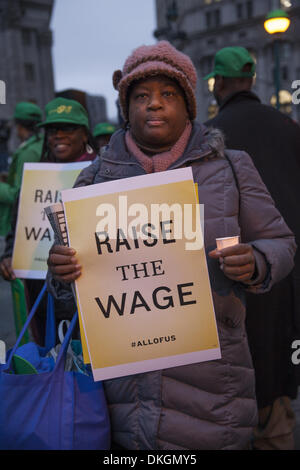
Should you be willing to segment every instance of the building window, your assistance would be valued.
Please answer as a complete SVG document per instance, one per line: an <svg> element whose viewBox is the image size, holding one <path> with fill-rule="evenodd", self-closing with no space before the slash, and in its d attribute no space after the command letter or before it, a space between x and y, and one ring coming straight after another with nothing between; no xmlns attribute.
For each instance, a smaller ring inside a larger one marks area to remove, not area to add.
<svg viewBox="0 0 300 470"><path fill-rule="evenodd" d="M237 13L237 17L238 19L242 19L243 17L243 5L242 3L238 3L236 6Z"/></svg>
<svg viewBox="0 0 300 470"><path fill-rule="evenodd" d="M281 5L280 4L281 0L269 0L269 8L267 9L271 10L280 8Z"/></svg>
<svg viewBox="0 0 300 470"><path fill-rule="evenodd" d="M292 44L288 42L282 42L280 45L280 54L282 58L282 59L286 59L286 60L290 59L290 58L292 54Z"/></svg>
<svg viewBox="0 0 300 470"><path fill-rule="evenodd" d="M281 76L282 80L288 80L288 68L287 66L283 66L281 69Z"/></svg>
<svg viewBox="0 0 300 470"><path fill-rule="evenodd" d="M212 46L214 46L216 42L216 39L215 38L211 38L207 40L207 45Z"/></svg>
<svg viewBox="0 0 300 470"><path fill-rule="evenodd" d="M211 10L206 12L206 27L207 29L219 27L221 23L221 13L220 9L214 9L216 10Z"/></svg>
<svg viewBox="0 0 300 470"><path fill-rule="evenodd" d="M252 1L247 1L246 6L246 11L247 17L248 19L252 18L253 14L253 5Z"/></svg>
<svg viewBox="0 0 300 470"><path fill-rule="evenodd" d="M289 80L289 70L287 66L283 66L281 67L280 68L280 80L282 81ZM275 83L276 81L276 70L274 67L272 72L273 74L273 79Z"/></svg>
<svg viewBox="0 0 300 470"><path fill-rule="evenodd" d="M218 9L214 11L214 26L216 27L220 25L220 10Z"/></svg>
<svg viewBox="0 0 300 470"><path fill-rule="evenodd" d="M280 58L285 61L287 61L291 59L292 51L292 44L288 42L280 42L279 45L279 50ZM277 60L276 59L275 53L275 49L273 46L272 53L273 61Z"/></svg>
<svg viewBox="0 0 300 470"><path fill-rule="evenodd" d="M244 19L249 19L253 17L253 2L251 1L247 1L245 2L241 2L237 3L236 8L237 19L241 20Z"/></svg>
<svg viewBox="0 0 300 470"><path fill-rule="evenodd" d="M32 39L31 30L26 28L27 29L23 28L22 31L22 43L27 46L31 45Z"/></svg>
<svg viewBox="0 0 300 470"><path fill-rule="evenodd" d="M35 69L33 64L31 63L25 63L24 66L25 73L25 77L26 81L30 82L34 82L35 80Z"/></svg>
<svg viewBox="0 0 300 470"><path fill-rule="evenodd" d="M212 27L212 12L210 11L208 12L206 12L206 28L209 29Z"/></svg>

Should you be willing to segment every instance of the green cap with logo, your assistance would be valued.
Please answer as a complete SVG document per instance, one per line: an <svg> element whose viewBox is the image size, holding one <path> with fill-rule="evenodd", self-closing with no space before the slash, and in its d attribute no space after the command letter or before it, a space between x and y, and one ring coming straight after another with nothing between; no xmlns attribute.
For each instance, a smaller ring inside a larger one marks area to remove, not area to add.
<svg viewBox="0 0 300 470"><path fill-rule="evenodd" d="M214 77L218 75L225 77L253 77L255 73L255 63L249 52L245 48L241 47L225 47L216 53L214 63L214 70L209 74L204 77L204 80ZM247 64L251 64L251 71L246 72L241 69Z"/></svg>
<svg viewBox="0 0 300 470"><path fill-rule="evenodd" d="M33 103L29 102L19 102L16 106L14 112L13 118L25 121L32 121L41 122L42 118L42 111L39 106Z"/></svg>
<svg viewBox="0 0 300 470"><path fill-rule="evenodd" d="M84 107L77 101L61 97L58 97L49 102L45 107L46 117L45 121L38 125L41 126L46 126L52 124L66 123L84 126L88 129L89 127L88 114Z"/></svg>
<svg viewBox="0 0 300 470"><path fill-rule="evenodd" d="M96 137L103 135L112 135L116 130L115 126L109 123L103 122L104 123L99 123L94 127L93 132L93 136Z"/></svg>

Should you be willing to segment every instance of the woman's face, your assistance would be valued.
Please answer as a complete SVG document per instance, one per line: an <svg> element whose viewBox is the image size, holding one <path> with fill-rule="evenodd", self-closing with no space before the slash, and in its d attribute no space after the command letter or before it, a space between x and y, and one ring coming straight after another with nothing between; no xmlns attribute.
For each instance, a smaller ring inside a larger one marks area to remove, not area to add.
<svg viewBox="0 0 300 470"><path fill-rule="evenodd" d="M88 138L87 137L87 133L84 127L67 123L65 124L52 124L47 127L47 140L50 151L55 157L58 160L64 163L74 161L85 153L85 149Z"/></svg>
<svg viewBox="0 0 300 470"><path fill-rule="evenodd" d="M183 92L177 82L165 76L156 76L145 80L141 80L133 84L129 98L129 122L131 127L131 131L137 143L149 149L160 152L171 148L179 138L184 130L188 119L188 114Z"/></svg>

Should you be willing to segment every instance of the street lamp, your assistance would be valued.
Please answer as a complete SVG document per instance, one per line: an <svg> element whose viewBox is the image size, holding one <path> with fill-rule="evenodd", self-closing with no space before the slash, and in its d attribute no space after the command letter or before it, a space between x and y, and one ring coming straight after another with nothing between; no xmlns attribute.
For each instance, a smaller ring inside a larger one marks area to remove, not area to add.
<svg viewBox="0 0 300 470"><path fill-rule="evenodd" d="M275 85L276 103L276 107L279 111L280 107L280 100L279 96L280 86L280 35L285 32L286 32L290 25L290 20L287 13L282 10L274 10L268 14L264 23L264 27L266 31L270 34L275 34L274 46L275 68Z"/></svg>
<svg viewBox="0 0 300 470"><path fill-rule="evenodd" d="M158 39L163 36L164 37L171 41L174 40L183 40L187 39L187 35L185 31L181 31L178 26L178 20L179 16L177 4L176 0L173 0L172 4L169 5L166 11L165 17L167 26L163 28L155 30L153 34Z"/></svg>
<svg viewBox="0 0 300 470"><path fill-rule="evenodd" d="M264 23L265 30L270 34L279 33L283 33L288 29L290 24L290 20L287 13L285 11L281 10L277 10L273 11L268 14Z"/></svg>

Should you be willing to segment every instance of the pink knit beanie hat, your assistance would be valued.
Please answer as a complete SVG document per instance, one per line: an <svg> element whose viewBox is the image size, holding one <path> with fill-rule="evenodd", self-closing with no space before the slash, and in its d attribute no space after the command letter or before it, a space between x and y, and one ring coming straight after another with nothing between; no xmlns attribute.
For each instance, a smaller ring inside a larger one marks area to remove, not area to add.
<svg viewBox="0 0 300 470"><path fill-rule="evenodd" d="M128 107L127 94L130 84L134 81L156 75L165 75L177 81L181 87L185 95L190 119L193 120L196 116L196 102L195 93L197 78L197 74L194 66L190 58L186 55L179 51L167 41L161 41L154 45L137 47L126 60L122 71L120 70L115 71L113 75L113 83L114 87L119 93L119 101L123 118L128 121Z"/></svg>

